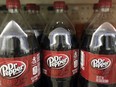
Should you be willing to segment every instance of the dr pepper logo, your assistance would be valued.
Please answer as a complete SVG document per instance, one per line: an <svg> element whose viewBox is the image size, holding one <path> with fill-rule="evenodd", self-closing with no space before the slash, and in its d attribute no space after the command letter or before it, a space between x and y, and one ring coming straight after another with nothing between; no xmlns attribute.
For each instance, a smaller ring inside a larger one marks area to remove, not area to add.
<svg viewBox="0 0 116 87"><path fill-rule="evenodd" d="M50 68L59 69L60 69L64 67L68 64L69 60L69 57L67 55L63 54L58 54L54 56L52 55L47 58L47 64Z"/></svg>
<svg viewBox="0 0 116 87"><path fill-rule="evenodd" d="M111 60L108 58L97 58L99 59L94 59L91 61L91 65L92 67L100 70L107 69L111 64Z"/></svg>
<svg viewBox="0 0 116 87"><path fill-rule="evenodd" d="M2 77L10 79L18 77L23 74L26 69L26 64L24 62L20 61L12 61L10 62L5 62L1 64L0 65L0 74Z"/></svg>

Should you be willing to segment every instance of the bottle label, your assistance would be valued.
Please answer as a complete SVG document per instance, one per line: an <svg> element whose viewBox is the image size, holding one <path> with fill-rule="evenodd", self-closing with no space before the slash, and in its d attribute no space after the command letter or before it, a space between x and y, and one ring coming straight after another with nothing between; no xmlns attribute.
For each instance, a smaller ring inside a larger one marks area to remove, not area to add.
<svg viewBox="0 0 116 87"><path fill-rule="evenodd" d="M35 54L23 57L11 58L0 58L0 87L23 87L28 86L32 84L37 81L40 77L40 53L35 53Z"/></svg>
<svg viewBox="0 0 116 87"><path fill-rule="evenodd" d="M72 76L77 73L78 63L78 52L77 50L63 51L52 51L44 50L43 53L43 59L44 57L43 62L43 70L44 74L50 77L55 78L66 78Z"/></svg>
<svg viewBox="0 0 116 87"><path fill-rule="evenodd" d="M116 54L114 55L106 55L94 54L89 52L83 51L81 51L81 75L86 79L92 82L94 82L104 84L116 84L116 69L115 71L116 67Z"/></svg>

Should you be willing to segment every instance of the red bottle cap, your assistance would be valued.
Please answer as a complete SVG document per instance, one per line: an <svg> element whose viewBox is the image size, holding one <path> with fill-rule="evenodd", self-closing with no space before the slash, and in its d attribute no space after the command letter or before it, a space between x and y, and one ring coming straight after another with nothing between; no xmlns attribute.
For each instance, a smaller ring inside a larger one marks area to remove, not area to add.
<svg viewBox="0 0 116 87"><path fill-rule="evenodd" d="M32 3L28 3L27 5L26 3L26 9L29 10L36 10L36 4Z"/></svg>
<svg viewBox="0 0 116 87"><path fill-rule="evenodd" d="M93 8L94 10L99 9L99 3L95 3L97 4L94 4Z"/></svg>
<svg viewBox="0 0 116 87"><path fill-rule="evenodd" d="M112 0L100 0L99 2L99 6L102 7L112 7Z"/></svg>
<svg viewBox="0 0 116 87"><path fill-rule="evenodd" d="M6 0L6 7L9 8L16 8L20 9L21 7L20 0Z"/></svg>
<svg viewBox="0 0 116 87"><path fill-rule="evenodd" d="M40 10L40 6L38 5L36 5L36 10L40 11L38 10Z"/></svg>
<svg viewBox="0 0 116 87"><path fill-rule="evenodd" d="M63 1L55 1L54 4L54 8L57 9L65 9L65 2Z"/></svg>
<svg viewBox="0 0 116 87"><path fill-rule="evenodd" d="M66 6L65 4L65 10L68 10L69 9L67 4Z"/></svg>

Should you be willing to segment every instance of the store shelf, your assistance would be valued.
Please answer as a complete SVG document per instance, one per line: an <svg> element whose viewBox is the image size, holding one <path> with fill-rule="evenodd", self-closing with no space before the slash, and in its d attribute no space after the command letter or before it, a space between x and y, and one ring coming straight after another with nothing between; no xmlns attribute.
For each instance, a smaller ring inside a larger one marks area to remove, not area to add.
<svg viewBox="0 0 116 87"><path fill-rule="evenodd" d="M98 0L62 0L69 4L90 4L98 2ZM22 4L26 4L27 2L30 3L44 4L51 4L55 1L58 1L56 0L20 0ZM5 4L5 1L7 0L0 0L0 4Z"/></svg>
<svg viewBox="0 0 116 87"><path fill-rule="evenodd" d="M59 1L64 1L69 4L91 4L96 3L100 0L61 0ZM58 1L56 0L20 0L22 4L26 4L27 2L30 3L44 4L51 4L55 1ZM5 4L6 0L0 0L0 5L1 5ZM116 4L116 0L112 0L113 3Z"/></svg>

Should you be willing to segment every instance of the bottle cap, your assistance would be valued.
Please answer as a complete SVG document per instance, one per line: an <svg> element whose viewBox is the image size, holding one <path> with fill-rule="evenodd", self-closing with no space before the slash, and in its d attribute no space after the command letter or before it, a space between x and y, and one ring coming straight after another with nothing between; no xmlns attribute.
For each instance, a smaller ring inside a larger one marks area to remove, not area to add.
<svg viewBox="0 0 116 87"><path fill-rule="evenodd" d="M94 10L99 9L99 3L95 3L93 7Z"/></svg>
<svg viewBox="0 0 116 87"><path fill-rule="evenodd" d="M55 1L54 4L54 8L57 9L65 9L65 5L66 6L64 1Z"/></svg>
<svg viewBox="0 0 116 87"><path fill-rule="evenodd" d="M21 7L20 0L6 0L6 4L7 8L16 8L20 9Z"/></svg>
<svg viewBox="0 0 116 87"><path fill-rule="evenodd" d="M99 2L99 6L102 7L112 7L112 0L100 0Z"/></svg>
<svg viewBox="0 0 116 87"><path fill-rule="evenodd" d="M69 9L67 4L66 6L65 4L65 10L68 10Z"/></svg>
<svg viewBox="0 0 116 87"><path fill-rule="evenodd" d="M38 10L40 10L40 6L38 5L36 5L36 10L40 11Z"/></svg>
<svg viewBox="0 0 116 87"><path fill-rule="evenodd" d="M32 3L28 3L27 5L26 3L26 9L29 10L36 10L36 4Z"/></svg>

